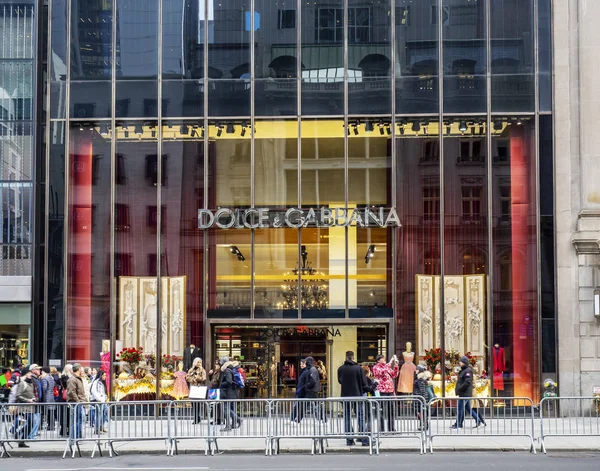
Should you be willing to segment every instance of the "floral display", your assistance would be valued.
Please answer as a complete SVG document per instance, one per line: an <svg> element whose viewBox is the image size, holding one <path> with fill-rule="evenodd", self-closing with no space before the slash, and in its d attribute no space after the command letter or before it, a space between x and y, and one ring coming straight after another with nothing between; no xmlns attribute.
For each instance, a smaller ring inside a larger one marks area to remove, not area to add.
<svg viewBox="0 0 600 471"><path fill-rule="evenodd" d="M161 361L161 365L163 368L172 369L170 370L175 369L175 368L180 361L182 361L182 357L180 356L163 354L162 357Z"/></svg>
<svg viewBox="0 0 600 471"><path fill-rule="evenodd" d="M132 367L137 364L142 360L143 352L143 348L141 347L136 348L132 347L127 348L123 348L117 356L117 360L123 361L127 363Z"/></svg>

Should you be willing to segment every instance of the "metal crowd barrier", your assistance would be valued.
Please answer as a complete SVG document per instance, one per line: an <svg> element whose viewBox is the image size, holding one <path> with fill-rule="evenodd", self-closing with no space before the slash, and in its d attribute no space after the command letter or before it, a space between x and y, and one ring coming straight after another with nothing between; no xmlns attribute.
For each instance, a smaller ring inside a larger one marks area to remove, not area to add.
<svg viewBox="0 0 600 471"><path fill-rule="evenodd" d="M69 405L65 403L33 404L16 403L14 404L4 404L0 406L0 457L6 456L11 457L8 448L13 448L13 444L33 442L50 442L63 443L68 439L70 416Z"/></svg>
<svg viewBox="0 0 600 471"><path fill-rule="evenodd" d="M102 444L108 447L110 456L118 455L114 448L114 442L131 442L155 440L164 440L167 446L167 454L169 454L172 441L171 429L172 425L171 415L172 401L132 401L124 402L101 403L97 402L69 404L69 418L70 428L64 452L63 459L69 450L73 458L76 452L81 456L80 444L87 442L95 443L91 457L98 451L102 457Z"/></svg>
<svg viewBox="0 0 600 471"><path fill-rule="evenodd" d="M209 402L209 407L212 407L213 412L212 417L216 417L211 426L211 437L209 441L209 450L213 455L215 451L219 452L217 439L248 439L252 438L264 440L265 446L265 454L269 454L269 444L271 425L271 409L273 401L261 399L246 399L244 400L222 400Z"/></svg>
<svg viewBox="0 0 600 471"><path fill-rule="evenodd" d="M569 436L600 436L600 398L596 397L549 397L543 399L540 403L540 438L541 448L544 453L547 453L546 446L546 437Z"/></svg>
<svg viewBox="0 0 600 471"><path fill-rule="evenodd" d="M376 429L375 440L376 453L379 454L379 447L382 438L410 438L419 440L421 454L426 453L427 436L428 410L425 400L419 396L387 396L369 399Z"/></svg>
<svg viewBox="0 0 600 471"><path fill-rule="evenodd" d="M227 439L259 439L265 441L265 455L280 453L280 440L311 440L311 453L325 453L329 439L358 440L368 447L370 453L379 453L382 439L410 438L419 440L421 452L433 451L433 440L438 437L476 438L525 437L530 442L530 451L535 453L535 437L539 434L542 452L546 452L547 438L558 436L600 436L600 397L546 398L539 403L539 418L531 399L522 397L500 398L465 398L461 403L465 413L462 428L451 428L457 421L460 409L458 398L435 398L427 405L422 398L411 396L389 397L309 399L237 400L139 401L102 403L0 404L0 457L10 456L10 449L19 443L44 442L65 445L63 457L68 453L81 455L80 443L93 443L92 457L105 446L109 449L110 456L117 455L113 445L117 442L134 442L152 440L165 442L167 455L175 455L180 440L205 439L205 455L219 450L217 441ZM468 402L485 424L479 427L468 409Z"/></svg>
<svg viewBox="0 0 600 471"><path fill-rule="evenodd" d="M170 449L170 455L178 453L178 444L180 440L201 439L205 439L205 454L208 454L210 449L212 433L212 426L220 424L220 420L215 420L219 406L217 402L209 402L205 400L183 400L173 402L173 412L172 443Z"/></svg>
<svg viewBox="0 0 600 471"><path fill-rule="evenodd" d="M497 399L491 398L472 398L436 398L430 401L428 408L429 422L427 426L430 453L433 453L433 439L440 436L449 437L509 437L520 436L528 438L530 443L530 452L536 453L534 442L535 434L535 410L531 398L515 397ZM464 414L464 420L461 428L452 428L458 421L458 416L461 409ZM478 427L473 413L469 413L469 405L471 406L471 410L478 414L484 425Z"/></svg>

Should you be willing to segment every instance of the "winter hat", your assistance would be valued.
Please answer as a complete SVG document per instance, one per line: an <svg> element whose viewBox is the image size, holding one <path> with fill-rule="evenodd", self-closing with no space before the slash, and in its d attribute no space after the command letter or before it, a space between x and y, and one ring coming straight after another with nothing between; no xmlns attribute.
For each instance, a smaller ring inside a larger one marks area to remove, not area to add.
<svg viewBox="0 0 600 471"><path fill-rule="evenodd" d="M426 371L426 367L424 365L418 364L416 368L418 373L422 373L422 372Z"/></svg>
<svg viewBox="0 0 600 471"><path fill-rule="evenodd" d="M465 364L465 365L469 365L469 360L467 356L464 356L460 358L459 362Z"/></svg>
<svg viewBox="0 0 600 471"><path fill-rule="evenodd" d="M227 362L229 361L228 357L224 356L225 357L221 357L220 361L220 365L222 366Z"/></svg>

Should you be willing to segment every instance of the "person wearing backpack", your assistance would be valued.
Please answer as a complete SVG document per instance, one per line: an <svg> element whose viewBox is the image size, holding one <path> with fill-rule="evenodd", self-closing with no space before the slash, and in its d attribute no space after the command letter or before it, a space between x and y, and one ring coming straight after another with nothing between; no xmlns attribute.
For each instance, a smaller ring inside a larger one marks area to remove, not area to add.
<svg viewBox="0 0 600 471"><path fill-rule="evenodd" d="M223 357L220 359L221 367L220 400L228 400L229 402L224 403L223 408L225 427L220 430L223 431L230 431L241 426L241 420L237 415L236 411L237 405L235 401L238 399L237 390L234 379L233 363L229 361L227 357Z"/></svg>
<svg viewBox="0 0 600 471"><path fill-rule="evenodd" d="M40 380L42 401L46 406L46 414L47 431L55 431L55 424L56 406L54 405L55 399L55 384L54 379L50 374L50 367L43 367L41 370Z"/></svg>

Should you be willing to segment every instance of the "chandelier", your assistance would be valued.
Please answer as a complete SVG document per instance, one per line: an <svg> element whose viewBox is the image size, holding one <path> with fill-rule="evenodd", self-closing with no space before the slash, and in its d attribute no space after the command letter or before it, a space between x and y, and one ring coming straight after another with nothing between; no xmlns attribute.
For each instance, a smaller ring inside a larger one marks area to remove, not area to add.
<svg viewBox="0 0 600 471"><path fill-rule="evenodd" d="M327 309L329 304L328 288L328 284L323 273L317 271L308 260L308 254L306 250L306 246L302 245L301 250L302 265L293 269L291 272L285 272L281 294L284 300L277 306L283 309L298 309L299 305L302 309ZM300 275L300 290L298 290L298 275ZM300 293L300 303L298 299Z"/></svg>

